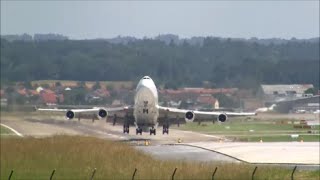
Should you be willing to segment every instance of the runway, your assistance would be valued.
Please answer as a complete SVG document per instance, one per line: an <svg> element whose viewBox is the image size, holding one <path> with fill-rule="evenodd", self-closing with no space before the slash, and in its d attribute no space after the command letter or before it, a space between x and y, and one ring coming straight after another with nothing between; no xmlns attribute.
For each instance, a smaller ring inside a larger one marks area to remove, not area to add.
<svg viewBox="0 0 320 180"><path fill-rule="evenodd" d="M319 154L320 150L320 146L319 142L308 142L262 143L253 143L231 142L227 140L221 142L220 139L226 139L222 136L217 136L188 131L184 131L177 129L170 129L170 135L162 135L162 129L158 127L156 136L145 133L141 135L136 135L134 126L130 128L130 134L123 134L122 126L118 125L114 126L101 120L93 123L89 120L76 120L52 119L45 119L37 117L25 117L23 118L8 119L2 118L0 122L14 129L24 136L41 137L56 135L79 135L92 136L105 139L110 139L118 141L125 141L136 147L136 148L154 156L156 158L168 160L172 159L176 160L199 161L231 162L234 163L242 162L260 164L285 164L310 165L319 169L320 159ZM151 144L148 146L139 146L146 140ZM180 138L181 143L177 143Z"/></svg>

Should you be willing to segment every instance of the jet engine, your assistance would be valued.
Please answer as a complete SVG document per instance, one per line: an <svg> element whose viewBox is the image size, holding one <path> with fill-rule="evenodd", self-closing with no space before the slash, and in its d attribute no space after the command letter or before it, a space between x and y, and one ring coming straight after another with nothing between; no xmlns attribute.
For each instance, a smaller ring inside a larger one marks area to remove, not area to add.
<svg viewBox="0 0 320 180"><path fill-rule="evenodd" d="M186 111L185 118L186 121L191 121L192 123L193 119L194 121L195 115L192 111L188 111L187 113Z"/></svg>
<svg viewBox="0 0 320 180"><path fill-rule="evenodd" d="M225 114L219 114L217 118L218 121L221 122L225 122L227 119L227 115Z"/></svg>
<svg viewBox="0 0 320 180"><path fill-rule="evenodd" d="M70 110L66 112L66 115L67 119L73 119L75 117L75 113L72 111Z"/></svg>
<svg viewBox="0 0 320 180"><path fill-rule="evenodd" d="M99 119L106 118L108 114L108 113L105 109L101 109L98 111L98 115Z"/></svg>

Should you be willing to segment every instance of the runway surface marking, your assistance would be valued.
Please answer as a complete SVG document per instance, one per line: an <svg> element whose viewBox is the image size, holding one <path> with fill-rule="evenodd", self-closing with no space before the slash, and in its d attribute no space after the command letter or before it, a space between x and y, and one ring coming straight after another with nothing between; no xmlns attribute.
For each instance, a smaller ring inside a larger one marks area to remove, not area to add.
<svg viewBox="0 0 320 180"><path fill-rule="evenodd" d="M17 135L21 137L23 137L23 135L14 129L4 124L0 123L0 125L1 125L9 129Z"/></svg>

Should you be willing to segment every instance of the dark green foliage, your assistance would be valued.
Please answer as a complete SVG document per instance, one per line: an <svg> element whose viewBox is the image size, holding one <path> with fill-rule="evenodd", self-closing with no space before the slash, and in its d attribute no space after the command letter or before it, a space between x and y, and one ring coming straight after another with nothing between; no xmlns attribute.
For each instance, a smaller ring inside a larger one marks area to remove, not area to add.
<svg viewBox="0 0 320 180"><path fill-rule="evenodd" d="M77 87L79 88L73 88L73 89L69 91L65 91L63 92L64 98L64 104L80 105L81 104L84 102L85 102L85 97L87 93L86 89L82 87Z"/></svg>
<svg viewBox="0 0 320 180"><path fill-rule="evenodd" d="M209 81L217 87L256 87L261 83L311 83L318 87L319 83L319 41L310 42L298 41L290 41L286 43L277 45L273 44L265 45L246 41L224 40L216 38L206 38L202 46L185 43L178 45L172 43L166 44L158 40L145 39L123 44L112 44L105 41L91 40L78 40L31 42L9 42L1 39L1 80L6 81L23 81L53 79L88 81L105 81L130 80L135 81L145 75L149 75L159 84L174 88L181 86L202 86L204 81Z"/></svg>
<svg viewBox="0 0 320 180"><path fill-rule="evenodd" d="M61 82L57 81L55 84L55 87L61 87Z"/></svg>
<svg viewBox="0 0 320 180"><path fill-rule="evenodd" d="M101 86L99 82L98 81L96 82L95 83L92 87L93 90L96 90L101 88Z"/></svg>
<svg viewBox="0 0 320 180"><path fill-rule="evenodd" d="M213 94L215 95L213 96L219 100L219 106L222 107L229 107L236 108L240 107L240 101L238 100L236 100L231 97L224 95L226 94L219 93L217 94Z"/></svg>
<svg viewBox="0 0 320 180"><path fill-rule="evenodd" d="M304 93L307 94L311 94L315 95L317 92L316 88L311 88L307 89Z"/></svg>

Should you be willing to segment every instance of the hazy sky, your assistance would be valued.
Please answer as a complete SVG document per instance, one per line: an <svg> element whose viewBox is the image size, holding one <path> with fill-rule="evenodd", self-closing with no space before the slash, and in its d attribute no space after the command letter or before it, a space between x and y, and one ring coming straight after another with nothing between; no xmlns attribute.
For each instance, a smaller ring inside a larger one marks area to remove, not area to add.
<svg viewBox="0 0 320 180"><path fill-rule="evenodd" d="M219 1L173 1L155 1L151 2L147 1L90 1L1 1L1 34L19 34L26 33L30 34L39 33L56 33L63 34L75 39L94 38L109 38L119 36L151 37L167 33L176 34L182 37L201 36L212 36L248 38L252 37L265 38L278 37L287 39L292 37L303 38L319 37L319 1L265 1L261 2L255 1L229 1L225 2Z"/></svg>

